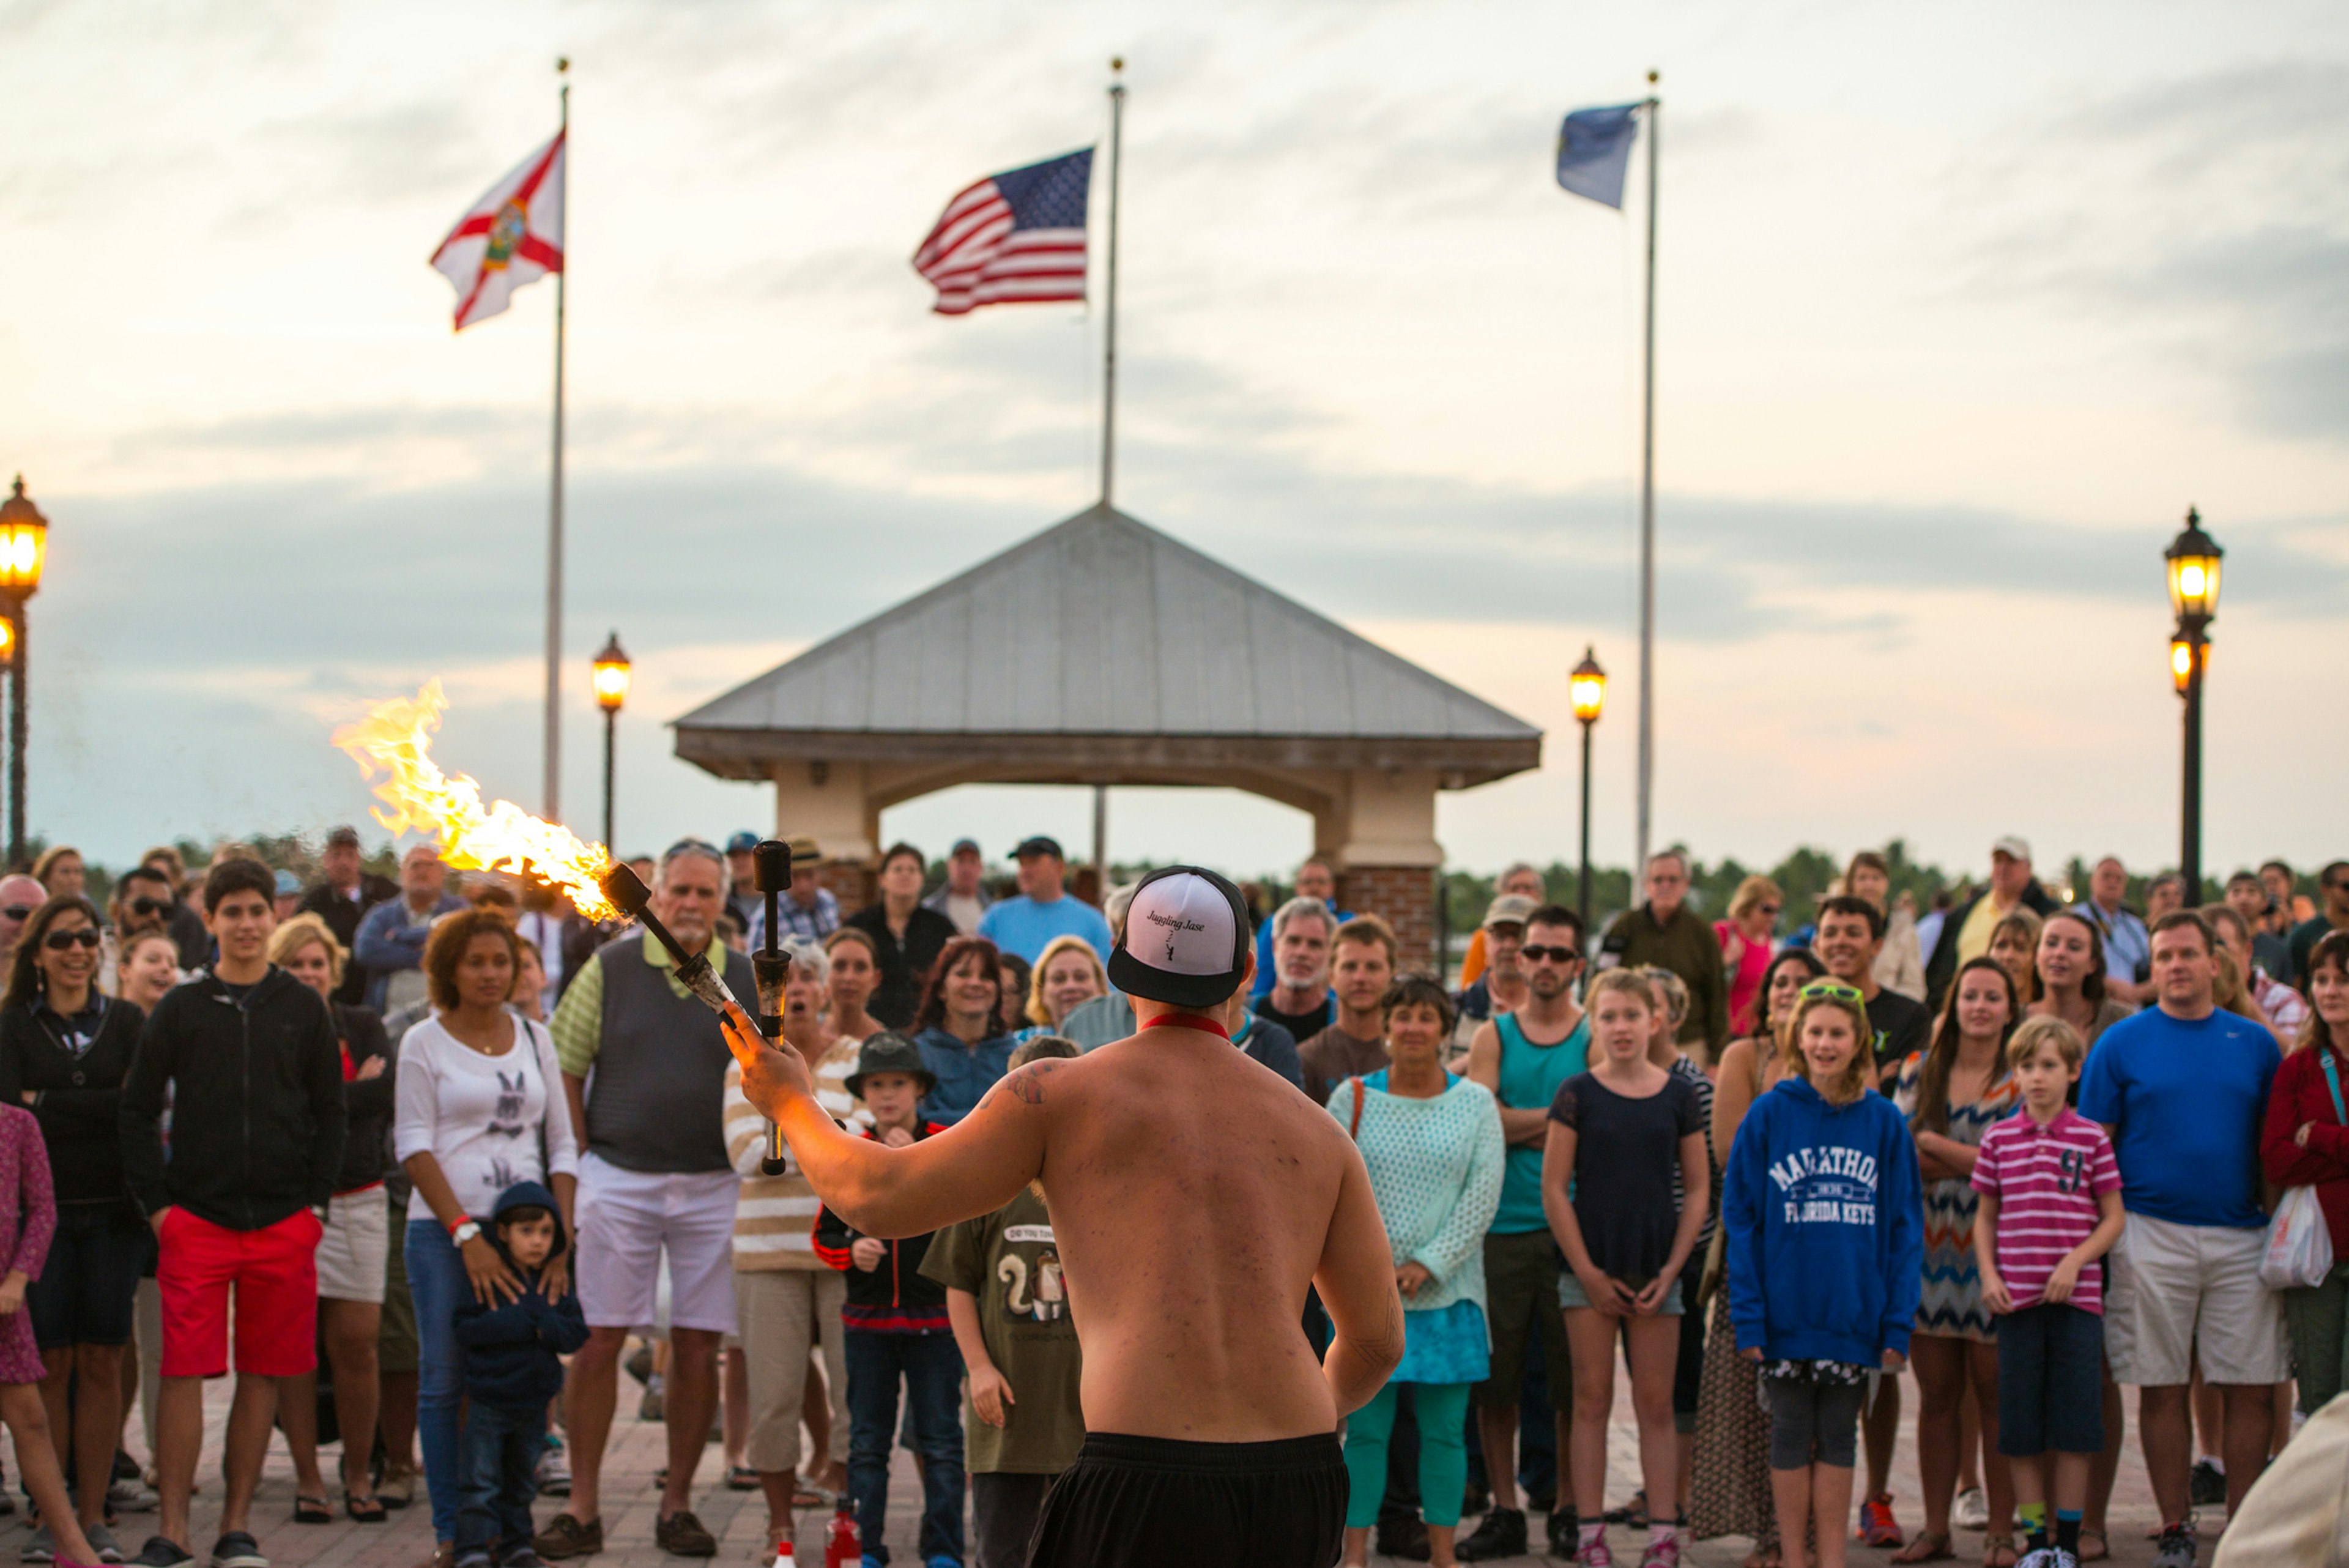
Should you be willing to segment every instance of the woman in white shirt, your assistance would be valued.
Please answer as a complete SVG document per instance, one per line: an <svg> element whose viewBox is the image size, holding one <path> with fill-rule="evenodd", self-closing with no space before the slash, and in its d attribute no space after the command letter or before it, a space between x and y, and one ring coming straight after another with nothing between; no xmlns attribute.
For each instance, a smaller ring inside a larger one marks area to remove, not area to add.
<svg viewBox="0 0 2349 1568"><path fill-rule="evenodd" d="M437 1012L409 1028L400 1046L394 1129L395 1151L413 1183L404 1251L421 1353L419 1423L440 1563L453 1544L458 1503L462 1359L454 1334L454 1314L468 1295L495 1306L518 1296L521 1287L483 1226L502 1191L519 1181L543 1181L557 1195L566 1230L574 1234L576 1150L551 1036L543 1025L519 1017L507 1007L523 957L512 924L497 909L454 911L433 926L422 966ZM566 1257L559 1252L547 1263L543 1283L551 1298L566 1289Z"/></svg>

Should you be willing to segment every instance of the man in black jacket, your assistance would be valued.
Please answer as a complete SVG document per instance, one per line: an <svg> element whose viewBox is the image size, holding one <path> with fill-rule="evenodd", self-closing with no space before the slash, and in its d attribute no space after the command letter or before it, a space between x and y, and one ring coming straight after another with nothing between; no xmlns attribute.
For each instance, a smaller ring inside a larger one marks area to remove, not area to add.
<svg viewBox="0 0 2349 1568"><path fill-rule="evenodd" d="M205 923L220 954L210 971L168 993L147 1021L123 1095L120 1122L125 1175L160 1241L158 1277L163 1304L162 1389L157 1420L160 1529L134 1561L143 1568L190 1568L188 1505L202 1440L202 1379L228 1371L230 1292L235 1294L237 1386L225 1433L225 1488L213 1568L268 1568L248 1527L248 1513L276 1410L279 1379L315 1370L316 1249L344 1150L346 1120L339 1045L325 1001L266 960L266 944L274 925L274 876L254 860L216 863L204 880ZM168 1085L173 1103L168 1164L159 1126Z"/></svg>
<svg viewBox="0 0 2349 1568"><path fill-rule="evenodd" d="M347 953L354 949L359 921L369 909L399 895L399 887L388 878L362 870L360 836L355 828L346 826L331 830L319 860L326 879L306 891L295 911L318 913ZM363 965L349 962L333 1000L356 1007L363 1002L369 975Z"/></svg>
<svg viewBox="0 0 2349 1568"><path fill-rule="evenodd" d="M1992 867L1988 888L1950 912L1941 925L1933 951L1927 960L1927 1011L1938 1015L1949 983L1962 962L1987 952L1992 930L2000 919L2021 905L2044 916L2052 914L2058 906L2034 877L2029 844L2019 836L2010 836L1996 840L1992 848Z"/></svg>

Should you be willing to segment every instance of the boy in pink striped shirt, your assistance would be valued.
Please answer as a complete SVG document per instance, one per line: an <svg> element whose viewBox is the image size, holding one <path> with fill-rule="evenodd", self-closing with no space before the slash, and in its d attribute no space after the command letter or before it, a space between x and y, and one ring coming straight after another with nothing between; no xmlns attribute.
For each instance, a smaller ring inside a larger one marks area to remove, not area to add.
<svg viewBox="0 0 2349 1568"><path fill-rule="evenodd" d="M1974 1234L1984 1304L1997 1316L1999 1366L1998 1449L2010 1460L2018 1514L2030 1536L2027 1552L2016 1568L2075 1568L2092 1456L2101 1451L2102 1271L2089 1269L2120 1237L2125 1222L2118 1168L2106 1132L2065 1104L2086 1053L2079 1033L2058 1018L2028 1019L2013 1035L2006 1053L2023 1107L1984 1133L1971 1180L1981 1196ZM2051 1542L2047 1516L2051 1451L2056 1527Z"/></svg>

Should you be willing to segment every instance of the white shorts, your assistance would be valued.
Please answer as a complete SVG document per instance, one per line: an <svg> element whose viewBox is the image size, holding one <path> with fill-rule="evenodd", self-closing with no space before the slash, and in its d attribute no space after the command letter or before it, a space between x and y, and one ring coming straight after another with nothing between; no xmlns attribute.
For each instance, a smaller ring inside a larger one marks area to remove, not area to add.
<svg viewBox="0 0 2349 1568"><path fill-rule="evenodd" d="M388 1248L388 1200L385 1188L378 1185L330 1198L326 1217L316 1251L318 1297L325 1299L380 1304L385 1300Z"/></svg>
<svg viewBox="0 0 2349 1568"><path fill-rule="evenodd" d="M2116 1382L2142 1386L2186 1386L2196 1352L2204 1382L2215 1385L2270 1385L2292 1376L2280 1295L2261 1283L2257 1273L2268 1236L2265 1230L2183 1225L2130 1211L2123 1236L2112 1250L2105 1307L2105 1341L2107 1359Z"/></svg>
<svg viewBox="0 0 2349 1568"><path fill-rule="evenodd" d="M738 1326L730 1247L740 1179L732 1170L668 1174L629 1172L591 1153L581 1157L576 1200L578 1241L574 1275L585 1319L591 1327L634 1328L655 1323L661 1254L667 1253L669 1301L666 1318L670 1327L730 1334Z"/></svg>

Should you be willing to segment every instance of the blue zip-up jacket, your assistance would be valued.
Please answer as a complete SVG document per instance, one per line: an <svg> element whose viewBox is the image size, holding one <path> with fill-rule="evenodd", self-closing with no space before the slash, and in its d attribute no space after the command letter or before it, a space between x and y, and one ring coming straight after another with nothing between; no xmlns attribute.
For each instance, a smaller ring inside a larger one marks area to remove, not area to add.
<svg viewBox="0 0 2349 1568"><path fill-rule="evenodd" d="M523 1293L513 1301L487 1308L469 1293L455 1314L455 1335L464 1355L464 1387L469 1397L485 1407L504 1410L542 1408L563 1388L564 1373L559 1355L577 1351L589 1335L575 1289L550 1303L543 1292L540 1271L526 1270L515 1263L495 1234L495 1219L520 1206L537 1205L554 1215L556 1234L548 1259L564 1254L568 1241L559 1205L548 1188L527 1180L510 1187L499 1195L487 1237L525 1284Z"/></svg>
<svg viewBox="0 0 2349 1568"><path fill-rule="evenodd" d="M381 1014L389 978L396 971L422 968L423 952L432 923L443 915L467 907L464 898L453 893L443 893L429 920L411 926L403 895L371 907L362 918L354 939L352 957L368 974L365 993L367 1006Z"/></svg>
<svg viewBox="0 0 2349 1568"><path fill-rule="evenodd" d="M1738 1350L1759 1347L1769 1359L1825 1359L1873 1368L1888 1348L1906 1355L1920 1294L1923 1249L1922 1184L1911 1133L1894 1105L1871 1089L1848 1105L1834 1106L1806 1080L1788 1076L1754 1104L1737 1132L1726 1168L1723 1203L1730 1314Z"/></svg>

